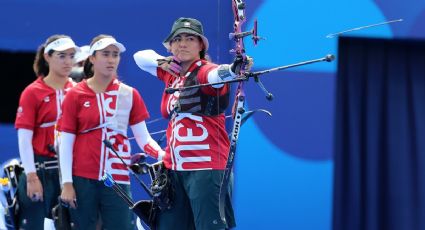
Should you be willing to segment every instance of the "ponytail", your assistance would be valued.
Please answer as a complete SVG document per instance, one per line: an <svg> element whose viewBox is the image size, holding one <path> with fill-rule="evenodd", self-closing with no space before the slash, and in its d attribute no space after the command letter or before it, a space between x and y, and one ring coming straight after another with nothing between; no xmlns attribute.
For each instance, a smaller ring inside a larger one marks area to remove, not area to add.
<svg viewBox="0 0 425 230"><path fill-rule="evenodd" d="M33 70L37 77L42 76L40 77L44 77L47 76L49 72L49 68L48 63L45 59L44 54L45 47L46 46L42 45L38 48L36 55L33 65ZM54 51L52 50L48 52L48 55L51 56Z"/></svg>
<svg viewBox="0 0 425 230"><path fill-rule="evenodd" d="M89 78L93 77L94 73L93 69L93 65L90 61L88 57L84 62L83 68L84 76L85 74L86 78Z"/></svg>

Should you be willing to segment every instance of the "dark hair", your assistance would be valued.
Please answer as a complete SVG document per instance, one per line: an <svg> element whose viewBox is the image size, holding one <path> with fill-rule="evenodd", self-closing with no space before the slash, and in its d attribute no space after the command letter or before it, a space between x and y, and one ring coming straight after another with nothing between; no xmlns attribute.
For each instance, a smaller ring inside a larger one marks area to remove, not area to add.
<svg viewBox="0 0 425 230"><path fill-rule="evenodd" d="M88 57L84 62L83 68L86 78L90 78L93 77L94 73L93 69L93 65L90 61ZM104 34L101 34L92 39L94 40L90 43L90 47L94 45L93 44L100 40L104 38L109 38L107 37L113 38L113 36ZM90 55L95 55L96 51L92 54Z"/></svg>
<svg viewBox="0 0 425 230"><path fill-rule="evenodd" d="M33 67L34 72L38 78L39 76L43 77L43 78L47 76L49 72L49 67L47 62L44 57L44 51L46 46L52 42L58 40L56 39L65 38L70 38L69 36L56 34L49 37L44 44L40 45L37 51L34 62ZM50 57L54 51L55 50L50 50L48 53Z"/></svg>
<svg viewBox="0 0 425 230"><path fill-rule="evenodd" d="M204 49L199 52L200 58L201 59L206 59L206 57L207 53L206 55L205 44L203 42L202 38L199 36L197 36L199 41L201 42L204 47Z"/></svg>
<svg viewBox="0 0 425 230"><path fill-rule="evenodd" d="M207 55L205 50L201 50L199 53L200 57L200 59L206 59L204 60L208 59L206 57Z"/></svg>

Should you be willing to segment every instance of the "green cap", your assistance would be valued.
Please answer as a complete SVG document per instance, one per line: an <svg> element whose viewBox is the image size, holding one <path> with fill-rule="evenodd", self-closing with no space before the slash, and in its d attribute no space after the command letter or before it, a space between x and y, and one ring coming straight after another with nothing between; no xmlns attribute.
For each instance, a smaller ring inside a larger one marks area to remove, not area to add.
<svg viewBox="0 0 425 230"><path fill-rule="evenodd" d="M197 20L192 18L185 18L181 17L175 21L172 27L172 29L170 33L166 39L164 40L163 45L168 49L170 49L170 42L173 38L182 33L192 34L201 37L205 47L205 50L208 50L209 44L208 40L204 35L203 31L203 27L200 21Z"/></svg>

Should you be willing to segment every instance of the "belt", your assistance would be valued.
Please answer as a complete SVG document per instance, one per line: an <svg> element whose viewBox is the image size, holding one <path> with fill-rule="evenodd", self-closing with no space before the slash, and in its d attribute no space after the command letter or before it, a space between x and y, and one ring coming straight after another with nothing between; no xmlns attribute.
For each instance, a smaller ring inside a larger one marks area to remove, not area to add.
<svg viewBox="0 0 425 230"><path fill-rule="evenodd" d="M58 161L59 160L50 160L52 161L36 162L35 165L36 170L44 169L46 170L53 169L57 169L59 168Z"/></svg>

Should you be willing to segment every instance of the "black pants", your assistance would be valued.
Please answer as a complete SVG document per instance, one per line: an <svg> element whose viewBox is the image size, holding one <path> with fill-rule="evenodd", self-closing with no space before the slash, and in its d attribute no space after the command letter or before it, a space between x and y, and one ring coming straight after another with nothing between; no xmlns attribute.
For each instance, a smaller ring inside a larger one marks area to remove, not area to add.
<svg viewBox="0 0 425 230"><path fill-rule="evenodd" d="M132 230L135 228L134 215L127 205L117 193L111 188L104 185L103 181L101 181L75 176L73 176L73 185L76 192L77 200L77 209L70 209L71 219L75 224L76 229L87 230L95 230L99 218L101 218L102 224L102 229L107 230ZM118 185L124 189L130 197L130 185Z"/></svg>
<svg viewBox="0 0 425 230"><path fill-rule="evenodd" d="M235 226L235 220L231 200L231 189L226 195L225 212L227 223L225 223L221 220L219 210L219 196L221 181L224 171L220 170L179 171L169 170L170 179L175 191L175 197L172 208L168 210L160 211L157 221L157 229L162 230L166 230L170 229L177 230L208 230L227 229ZM231 188L232 182L228 186Z"/></svg>
<svg viewBox="0 0 425 230"><path fill-rule="evenodd" d="M43 202L39 201L33 202L27 195L27 182L25 173L22 173L19 178L19 182L17 194L19 207L18 217L19 221L19 229L38 230L44 230L44 218L52 218L51 212L53 207L58 203L58 197L60 194L60 186L58 168L54 169L41 169L37 170L37 174L43 187ZM35 155L35 162L40 162L57 160L56 158L44 157Z"/></svg>

